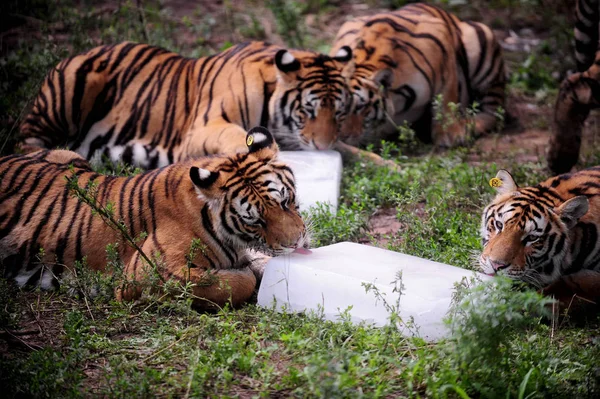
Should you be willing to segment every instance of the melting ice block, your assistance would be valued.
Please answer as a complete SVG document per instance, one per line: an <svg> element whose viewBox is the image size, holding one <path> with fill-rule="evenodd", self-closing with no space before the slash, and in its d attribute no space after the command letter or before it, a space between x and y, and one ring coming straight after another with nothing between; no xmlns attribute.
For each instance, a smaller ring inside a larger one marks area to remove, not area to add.
<svg viewBox="0 0 600 399"><path fill-rule="evenodd" d="M389 313L372 291L367 293L362 283L372 283L388 303L394 304L399 294L393 290L398 271L402 271L402 283L404 287L400 301L400 315L405 321L412 317L418 330L416 335L430 341L445 337L449 332L442 321L450 306L455 283L475 275L483 281L491 277L482 274L452 266L378 248L346 242L314 249L310 255L295 254L270 259L266 266L258 294L258 305L272 308L274 300L278 311L285 307L289 311L301 311L308 310L323 311L326 319L338 321L340 312L352 307L349 312L353 322L365 321L382 327L388 321ZM415 335L413 330L406 333Z"/></svg>
<svg viewBox="0 0 600 399"><path fill-rule="evenodd" d="M340 153L330 150L328 151L283 151L279 153L278 159L288 164L293 171L296 181L297 194L299 198L301 211L307 210L318 202L326 203L330 203L333 211L337 210L338 201L342 174L342 159Z"/></svg>

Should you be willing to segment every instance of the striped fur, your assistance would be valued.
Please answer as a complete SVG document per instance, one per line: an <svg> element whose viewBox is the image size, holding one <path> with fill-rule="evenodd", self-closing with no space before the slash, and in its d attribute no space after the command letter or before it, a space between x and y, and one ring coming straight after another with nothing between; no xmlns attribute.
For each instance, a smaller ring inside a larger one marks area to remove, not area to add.
<svg viewBox="0 0 600 399"><path fill-rule="evenodd" d="M182 282L202 283L209 276L216 282L212 285L200 284L193 289L195 295L222 305L230 299L235 305L244 302L253 292L257 280L249 267L246 249L253 248L272 255L288 253L297 247L307 245L305 227L298 210L293 174L287 166L277 161L277 145L265 128L255 128L248 134L253 140L247 153L207 157L175 164L132 177L105 176L94 172L86 161L75 153L66 150L40 151L25 155L12 155L0 159L0 256L6 277L15 279L19 285L38 285L46 289L58 285L57 278L70 268L76 260L86 258L88 267L103 271L107 265L106 245L116 243L127 275L140 278L144 272L142 257L123 241L123 237L93 213L91 207L71 195L65 177L77 176L80 188L94 182L98 204L104 207L113 203L114 218L123 222L132 237L143 237L138 244L148 256L160 253L161 273L165 279L173 278ZM204 246L192 261L194 267L188 269L186 256L194 238L199 238ZM122 293L124 299L132 299L140 294L134 290L127 290ZM40 260L40 248L44 253Z"/></svg>
<svg viewBox="0 0 600 399"><path fill-rule="evenodd" d="M553 128L553 135L550 141L547 154L548 166L555 173L561 173L568 172L578 161L581 144L583 125L591 110L600 107L600 53L599 49L600 11L600 0L577 0L575 32L576 50L575 54L578 72L571 75L562 82L555 106L555 122Z"/></svg>
<svg viewBox="0 0 600 399"><path fill-rule="evenodd" d="M115 45L98 47L63 61L49 73L34 103L32 111L21 126L20 147L25 151L65 146L89 159L102 154L114 162L122 161L146 168L160 167L195 156L220 153L233 153L245 151L246 130L257 125L268 127L284 149L327 149L337 140L338 127L347 115L351 100L343 70L351 56L350 52L335 58L309 51L287 50L262 42L253 42L237 45L215 55L198 59L190 59L157 47L125 42Z"/></svg>
<svg viewBox="0 0 600 399"><path fill-rule="evenodd" d="M481 231L483 251L479 258L480 266L485 273L505 275L525 281L543 289L547 294L558 294L559 299L568 300L573 293L592 300L600 299L600 166L574 173L559 175L532 187L519 188L509 173L503 170L496 175L502 182L497 196L483 212ZM560 292L555 291L557 287L562 287Z"/></svg>
<svg viewBox="0 0 600 399"><path fill-rule="evenodd" d="M469 133L479 135L494 128L496 124L496 112L505 102L505 72L502 51L491 30L481 23L460 21L457 17L439 8L424 4L409 4L399 10L360 18L345 23L337 34L331 54L335 54L344 45L352 48L356 65L351 81L354 99L353 111L342 129L342 137L359 139L362 135L388 137L397 135L396 125L402 125L405 121L410 122L420 138L440 146L451 146L464 143ZM471 133L464 120L455 121L446 128L436 121L432 114L432 102L440 93L443 97L440 111L448 114L448 102L460 104L463 109L477 100L480 110ZM389 123L388 114L394 123Z"/></svg>

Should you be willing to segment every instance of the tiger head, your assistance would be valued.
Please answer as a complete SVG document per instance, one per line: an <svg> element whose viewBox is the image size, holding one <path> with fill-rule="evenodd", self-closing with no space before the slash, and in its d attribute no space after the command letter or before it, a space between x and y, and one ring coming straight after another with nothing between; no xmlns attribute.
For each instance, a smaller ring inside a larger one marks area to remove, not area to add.
<svg viewBox="0 0 600 399"><path fill-rule="evenodd" d="M350 84L353 98L351 112L341 129L341 138L352 141L358 141L363 133L373 132L386 123L389 115L394 115L393 88L397 63L393 58L395 51L392 44L380 38L394 36L393 33L377 30L367 27L368 24L360 30L353 46L354 51L353 55L354 69ZM378 43L372 46L368 43Z"/></svg>
<svg viewBox="0 0 600 399"><path fill-rule="evenodd" d="M246 141L249 151L243 154L209 157L195 161L189 171L191 180L199 199L208 203L215 232L221 240L239 248L254 248L273 256L289 253L298 248L308 248L309 240L305 225L299 211L294 176L290 168L277 160L278 147L269 131L262 127L255 127L248 132ZM203 224L207 215L202 214Z"/></svg>
<svg viewBox="0 0 600 399"><path fill-rule="evenodd" d="M285 149L322 150L329 149L338 139L339 128L347 117L352 101L348 86L348 79L352 72L352 50L345 45L334 57L307 51L291 50L279 50L275 55L275 63L277 71L277 84L269 104L270 126L279 144Z"/></svg>
<svg viewBox="0 0 600 399"><path fill-rule="evenodd" d="M589 205L587 197L583 196L574 197L563 202L552 188L540 186L519 188L508 171L500 170L495 178L490 183L498 190L498 196L484 209L481 227L483 250L479 258L479 263L483 272L490 275L503 275L530 283L539 287L544 286L554 281L561 275L564 268L570 264L570 251L569 232L588 211Z"/></svg>

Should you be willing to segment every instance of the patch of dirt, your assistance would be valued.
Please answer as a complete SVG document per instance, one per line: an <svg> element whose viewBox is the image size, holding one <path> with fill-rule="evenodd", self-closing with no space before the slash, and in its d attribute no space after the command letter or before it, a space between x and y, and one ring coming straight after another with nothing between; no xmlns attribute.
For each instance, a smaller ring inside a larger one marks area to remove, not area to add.
<svg viewBox="0 0 600 399"><path fill-rule="evenodd" d="M367 225L367 230L362 238L357 241L361 243L382 248L387 248L390 243L395 243L403 239L402 234L405 226L397 217L397 208L383 208L378 210L370 216ZM414 206L413 213L419 217L423 217L425 204L419 203Z"/></svg>
<svg viewBox="0 0 600 399"><path fill-rule="evenodd" d="M551 137L553 133L552 128L554 117L554 99L549 99L542 104L538 104L535 99L517 96L510 96L507 100L507 109L509 116L507 126L502 132L485 136L476 141L469 154L468 161L473 164L484 162L496 162L502 164L503 159L520 162L536 162L545 159L545 154ZM596 143L600 142L600 110L591 112L584 125L581 150L582 156L586 156L586 149L597 148Z"/></svg>
<svg viewBox="0 0 600 399"><path fill-rule="evenodd" d="M376 236L380 236L397 233L403 226L401 222L397 218L397 212L395 208L388 208L386 209L381 209L375 212L371 217L368 223L369 231L372 235Z"/></svg>
<svg viewBox="0 0 600 399"><path fill-rule="evenodd" d="M60 304L61 299L54 300L55 294L26 292L19 292L18 297L15 301L19 307L19 312L18 329L6 329L0 330L0 356L9 356L18 354L20 352L28 352L47 347L57 348L61 346L61 337L65 335L62 327L64 323L64 306Z"/></svg>
<svg viewBox="0 0 600 399"><path fill-rule="evenodd" d="M508 134L496 134L487 136L479 140L476 144L474 148L475 153L469 154L468 161L473 164L493 162L501 162L507 159L515 160L519 162L535 162L544 156L550 137L550 132L546 130L532 129L518 133Z"/></svg>

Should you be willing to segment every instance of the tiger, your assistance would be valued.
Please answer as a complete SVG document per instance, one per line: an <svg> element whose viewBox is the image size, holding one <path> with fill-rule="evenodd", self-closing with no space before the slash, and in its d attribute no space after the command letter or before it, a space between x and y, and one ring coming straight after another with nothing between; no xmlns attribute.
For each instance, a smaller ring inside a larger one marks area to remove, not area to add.
<svg viewBox="0 0 600 399"><path fill-rule="evenodd" d="M250 251L258 251L269 256L282 255L309 247L310 238L299 211L293 171L277 159L278 147L271 133L265 128L257 127L248 131L246 139L247 151L243 153L210 156L187 160L130 177L97 174L85 159L75 152L64 150L41 150L27 154L13 154L0 159L0 258L6 278L15 280L18 286L37 286L43 289L54 289L61 285L59 279L72 276L74 261L85 259L87 267L96 271L107 272L107 245L116 243L125 276L131 281L139 281L148 275L147 261L157 253L157 270L164 281L192 282L194 303L199 307L229 303L235 306L242 304L252 295L259 277L250 261ZM123 226L129 235L136 240L139 251L126 244L125 235L101 218L98 209L112 208L112 219ZM117 290L117 299L133 300L141 296L140 285L128 284ZM96 207L76 196L72 184L90 192L95 197ZM200 239L200 250L190 257L191 242Z"/></svg>
<svg viewBox="0 0 600 399"><path fill-rule="evenodd" d="M223 52L199 59L188 58L155 46L124 42L118 44L101 46L62 61L47 75L28 115L21 126L17 148L21 152L65 146L90 160L102 158L152 169L197 156L245 151L246 130L256 125L268 128L283 149L328 149L336 141L339 127L347 115L352 97L347 86L350 72L351 49L343 48L333 57L310 51L284 49L264 42L249 42L233 46Z"/></svg>
<svg viewBox="0 0 600 399"><path fill-rule="evenodd" d="M355 63L350 81L353 98L352 110L342 127L341 137L349 142L359 142L362 138L381 137L389 139L397 135L397 126L409 122L419 138L425 142L433 142L436 146L447 147L464 144L470 134L477 136L494 129L497 125L498 111L505 106L505 90L506 78L502 50L491 29L485 25L477 22L461 21L454 15L434 6L420 3L407 5L395 11L357 18L344 23L338 32L330 53L335 54L345 47L351 47ZM480 108L471 125L461 118L450 119L452 114L449 103L460 104L463 112L468 105L477 102ZM436 120L436 112L448 120ZM437 104L439 94L442 100Z"/></svg>
<svg viewBox="0 0 600 399"><path fill-rule="evenodd" d="M575 43L575 55L577 72L569 76L561 83L555 106L553 129L547 150L547 163L550 170L557 174L568 172L578 161L581 144L583 125L591 110L600 107L600 45L599 35L600 23L600 0L578 0L576 4Z"/></svg>
<svg viewBox="0 0 600 399"><path fill-rule="evenodd" d="M490 275L501 275L524 281L540 289L543 294L555 296L561 303L569 303L575 296L597 303L600 298L600 242L598 238L600 233L600 165L574 173L558 175L534 186L518 187L511 174L505 170L500 170L490 184L496 187L497 197L484 209L481 222L481 234L483 249L479 257L479 264L482 271Z"/></svg>

